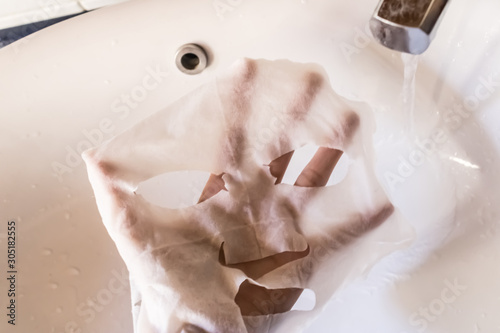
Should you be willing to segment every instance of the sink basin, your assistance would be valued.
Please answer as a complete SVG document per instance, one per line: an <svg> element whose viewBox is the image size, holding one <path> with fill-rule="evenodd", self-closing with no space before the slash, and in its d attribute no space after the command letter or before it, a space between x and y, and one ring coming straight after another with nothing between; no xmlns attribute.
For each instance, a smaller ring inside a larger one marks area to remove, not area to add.
<svg viewBox="0 0 500 333"><path fill-rule="evenodd" d="M101 222L80 153L121 132L210 80L239 58L289 59L296 62L317 63L325 68L333 88L343 96L370 104L378 125L374 137L378 178L390 199L416 231L412 245L384 258L365 276L340 289L324 311L305 332L385 332L400 333L429 332L493 332L498 330L500 305L500 223L498 207L500 181L497 170L500 165L500 49L500 3L487 0L474 1L453 0L429 49L417 59L413 117L408 102L404 102L405 67L400 54L377 44L369 35L368 23L377 1L357 0L355 4L336 0L269 1L259 0L170 1L153 0L128 2L91 12L40 31L0 50L0 160L0 241L5 252L8 221L15 221L17 228L17 328L4 319L0 323L1 332L9 332L133 332L126 268ZM199 75L186 75L175 68L176 49L187 43L197 43L207 50L210 65ZM0 280L0 291L9 290L6 279ZM3 297L0 303L5 310L10 300ZM2 255L1 268L7 267L6 255Z"/></svg>

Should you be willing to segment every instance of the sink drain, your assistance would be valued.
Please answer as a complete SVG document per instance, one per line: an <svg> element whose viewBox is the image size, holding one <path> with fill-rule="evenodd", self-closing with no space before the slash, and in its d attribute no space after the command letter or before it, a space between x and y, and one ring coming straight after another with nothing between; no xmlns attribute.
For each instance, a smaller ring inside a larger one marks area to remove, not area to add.
<svg viewBox="0 0 500 333"><path fill-rule="evenodd" d="M207 55L204 49L200 46L196 44L186 44L181 47L177 52L176 57L176 65L179 70L184 73L192 75L201 73L207 66L208 62Z"/></svg>

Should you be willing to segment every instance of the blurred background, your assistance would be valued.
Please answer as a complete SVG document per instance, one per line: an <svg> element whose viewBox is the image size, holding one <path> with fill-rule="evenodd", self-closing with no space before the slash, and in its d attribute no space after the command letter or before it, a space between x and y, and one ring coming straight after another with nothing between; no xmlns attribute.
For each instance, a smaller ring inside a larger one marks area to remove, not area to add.
<svg viewBox="0 0 500 333"><path fill-rule="evenodd" d="M92 10L102 7L123 2L128 0L18 0L14 1L10 0L0 0L0 48L8 45L32 33L59 22Z"/></svg>

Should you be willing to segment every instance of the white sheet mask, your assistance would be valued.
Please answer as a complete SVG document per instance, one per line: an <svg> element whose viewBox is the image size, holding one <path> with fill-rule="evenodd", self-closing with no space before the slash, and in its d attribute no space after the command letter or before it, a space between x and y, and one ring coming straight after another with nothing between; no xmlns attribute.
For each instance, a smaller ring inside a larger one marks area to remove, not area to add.
<svg viewBox="0 0 500 333"><path fill-rule="evenodd" d="M273 61L244 59L238 62L216 80L198 89L100 147L83 153L102 219L130 272L135 333L222 332L301 332L342 285L359 276L384 255L406 245L412 236L411 230L390 203L375 177L371 138L374 126L370 111L366 105L345 100L333 91L322 68L312 64L298 64L283 60ZM347 173L339 183L329 187L313 186L305 187L278 183L276 173L269 164L306 144L343 151L350 157ZM157 206L135 192L140 183L166 173L188 170L210 172L226 188L188 208L173 209ZM315 295L314 309L310 311L287 311L304 288Z"/></svg>

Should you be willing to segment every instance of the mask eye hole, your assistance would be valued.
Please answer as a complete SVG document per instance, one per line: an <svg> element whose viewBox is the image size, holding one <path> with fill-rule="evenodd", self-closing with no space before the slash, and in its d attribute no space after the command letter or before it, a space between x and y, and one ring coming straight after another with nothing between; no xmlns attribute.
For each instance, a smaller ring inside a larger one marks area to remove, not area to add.
<svg viewBox="0 0 500 333"><path fill-rule="evenodd" d="M347 175L350 163L348 156L343 151L325 147L320 147L312 145L306 145L297 150L285 154L272 161L269 165L271 174L276 178L276 184L287 184L302 187L316 187L331 186L340 183Z"/></svg>
<svg viewBox="0 0 500 333"><path fill-rule="evenodd" d="M222 175L216 176L209 172L199 171L180 171L165 173L157 176L140 183L135 192L140 195L147 201L157 206L172 209L179 209L189 207L206 200L225 189Z"/></svg>

